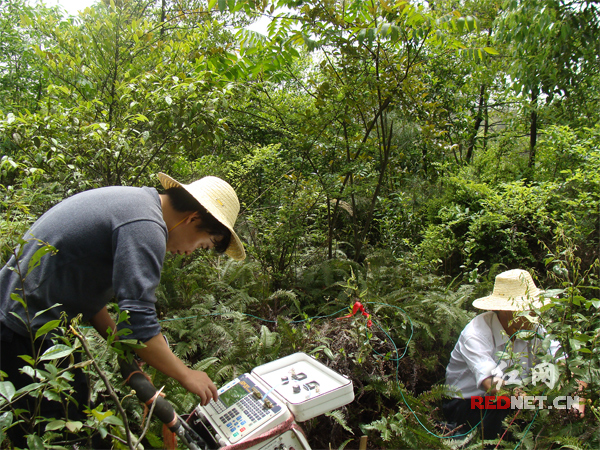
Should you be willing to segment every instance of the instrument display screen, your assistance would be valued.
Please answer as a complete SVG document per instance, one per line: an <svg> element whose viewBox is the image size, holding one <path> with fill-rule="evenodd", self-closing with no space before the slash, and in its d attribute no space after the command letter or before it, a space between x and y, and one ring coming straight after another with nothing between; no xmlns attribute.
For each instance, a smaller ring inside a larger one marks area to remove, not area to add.
<svg viewBox="0 0 600 450"><path fill-rule="evenodd" d="M230 407L249 394L238 382L232 387L219 395L219 400L224 403L226 408Z"/></svg>

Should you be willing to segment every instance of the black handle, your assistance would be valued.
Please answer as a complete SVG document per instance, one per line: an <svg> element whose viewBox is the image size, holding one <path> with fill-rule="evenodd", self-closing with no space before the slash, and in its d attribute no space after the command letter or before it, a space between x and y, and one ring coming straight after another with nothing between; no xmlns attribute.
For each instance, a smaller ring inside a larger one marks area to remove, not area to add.
<svg viewBox="0 0 600 450"><path fill-rule="evenodd" d="M157 395L157 390L142 372L137 362L135 361L128 362L120 358L119 363L121 374L131 388L135 390L137 396L143 403L148 405L156 395L155 404L153 413L177 435L182 441L186 445L193 450L207 450L208 446L204 440L177 415L172 405L164 398Z"/></svg>

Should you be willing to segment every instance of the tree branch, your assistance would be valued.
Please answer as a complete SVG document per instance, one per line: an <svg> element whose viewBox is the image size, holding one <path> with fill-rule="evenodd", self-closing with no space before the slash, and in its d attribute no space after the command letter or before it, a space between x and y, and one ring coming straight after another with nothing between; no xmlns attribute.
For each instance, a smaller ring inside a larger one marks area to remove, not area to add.
<svg viewBox="0 0 600 450"><path fill-rule="evenodd" d="M135 450L136 447L134 447L131 441L131 435L126 414L121 404L119 399L107 377L101 369L93 357L90 351L84 336L82 335L71 325L69 328L76 338L80 341L85 352L107 389L111 398L115 403L117 409L122 418L126 433L127 440L127 444L130 450Z"/></svg>

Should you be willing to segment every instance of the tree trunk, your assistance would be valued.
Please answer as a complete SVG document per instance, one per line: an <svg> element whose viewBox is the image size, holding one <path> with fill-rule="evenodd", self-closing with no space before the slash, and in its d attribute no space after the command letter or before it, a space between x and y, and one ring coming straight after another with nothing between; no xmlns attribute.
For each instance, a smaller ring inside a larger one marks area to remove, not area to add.
<svg viewBox="0 0 600 450"><path fill-rule="evenodd" d="M160 34L161 40L164 36L164 26L166 18L166 9L167 5L166 4L166 0L162 0L161 7L161 21Z"/></svg>
<svg viewBox="0 0 600 450"><path fill-rule="evenodd" d="M485 93L485 84L481 85L480 93L478 109L475 119L475 123L473 131L467 151L466 156L466 162L469 163L471 162L472 158L477 135L480 127L484 119Z"/></svg>
<svg viewBox="0 0 600 450"><path fill-rule="evenodd" d="M535 164L535 157L537 138L537 106L538 92L537 88L531 91L531 105L530 128L530 148L529 163L528 165L531 169Z"/></svg>
<svg viewBox="0 0 600 450"><path fill-rule="evenodd" d="M489 112L487 99L485 100L484 111L485 111L484 118L485 119L484 126L484 130L483 149L486 150L487 148L487 144L489 132Z"/></svg>
<svg viewBox="0 0 600 450"><path fill-rule="evenodd" d="M390 124L388 130L386 116L382 115L380 119L381 123L381 144L383 148L383 152L380 165L378 181L371 199L369 210L361 232L355 235L355 250L354 261L358 262L361 260L361 256L363 245L366 240L372 224L375 209L379 196L387 171L391 154L393 131L393 120Z"/></svg>

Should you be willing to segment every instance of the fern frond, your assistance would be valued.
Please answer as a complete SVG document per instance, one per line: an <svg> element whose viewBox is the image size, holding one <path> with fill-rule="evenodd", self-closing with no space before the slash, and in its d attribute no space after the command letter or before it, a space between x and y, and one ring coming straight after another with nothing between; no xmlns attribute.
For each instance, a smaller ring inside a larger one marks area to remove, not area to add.
<svg viewBox="0 0 600 450"><path fill-rule="evenodd" d="M353 439L348 439L342 443L338 448L338 450L344 450L347 444L348 445L351 441L352 443Z"/></svg>
<svg viewBox="0 0 600 450"><path fill-rule="evenodd" d="M325 416L330 417L333 419L341 426L347 431L353 434L355 434L354 433L350 427L348 426L345 415L341 410L338 409L325 413Z"/></svg>
<svg viewBox="0 0 600 450"><path fill-rule="evenodd" d="M215 357L210 357L202 360L194 364L193 367L194 370L202 371L206 371L211 367L216 364L219 360L219 358Z"/></svg>

